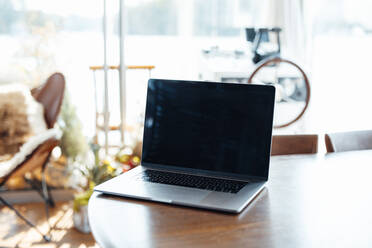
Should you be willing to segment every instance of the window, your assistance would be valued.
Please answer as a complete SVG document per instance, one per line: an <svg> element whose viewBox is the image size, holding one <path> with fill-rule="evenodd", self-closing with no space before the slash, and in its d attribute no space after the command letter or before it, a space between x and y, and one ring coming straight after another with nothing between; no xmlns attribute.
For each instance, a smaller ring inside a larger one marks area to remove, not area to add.
<svg viewBox="0 0 372 248"><path fill-rule="evenodd" d="M132 1L128 1L127 9L126 14L126 20L127 26L126 30L128 35L177 35L177 8L176 1L172 0L156 0L154 1L136 2Z"/></svg>
<svg viewBox="0 0 372 248"><path fill-rule="evenodd" d="M370 129L372 125L372 118L370 114L370 109L372 105L371 95L372 87L370 72L370 59L372 55L372 22L369 11L372 7L372 2L360 0L342 0L344 1L332 0L322 1L318 1L311 1L313 15L312 64L312 86L313 90L312 105L314 109L314 115L317 115L315 127L322 131L340 131L358 129Z"/></svg>
<svg viewBox="0 0 372 248"><path fill-rule="evenodd" d="M198 36L238 36L244 26L254 25L253 20L258 16L255 16L256 11L253 11L259 6L253 2L255 1L245 0L234 1L228 0L195 0L194 3L194 21L193 19L194 34Z"/></svg>

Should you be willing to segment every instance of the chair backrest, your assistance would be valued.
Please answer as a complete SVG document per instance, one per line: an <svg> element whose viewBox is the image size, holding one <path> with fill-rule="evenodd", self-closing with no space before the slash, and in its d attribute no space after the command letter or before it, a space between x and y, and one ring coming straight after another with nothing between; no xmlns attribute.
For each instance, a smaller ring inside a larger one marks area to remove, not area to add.
<svg viewBox="0 0 372 248"><path fill-rule="evenodd" d="M318 149L318 135L273 135L272 140L272 146L271 155L280 155L301 154L312 154L317 153Z"/></svg>
<svg viewBox="0 0 372 248"><path fill-rule="evenodd" d="M328 153L333 152L341 152L346 151L361 150L372 149L372 130L365 130L361 131L342 132L326 134L325 139L326 149Z"/></svg>
<svg viewBox="0 0 372 248"><path fill-rule="evenodd" d="M31 90L33 97L44 106L44 114L45 118L48 128L52 128L56 121L60 110L63 99L65 86L65 79L62 73L53 73L47 80L44 84L37 88Z"/></svg>

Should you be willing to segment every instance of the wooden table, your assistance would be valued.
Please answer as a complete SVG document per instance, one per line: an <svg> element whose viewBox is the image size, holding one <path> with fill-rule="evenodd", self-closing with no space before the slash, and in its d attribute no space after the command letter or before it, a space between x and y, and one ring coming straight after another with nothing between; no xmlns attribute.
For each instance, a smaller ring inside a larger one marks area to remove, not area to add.
<svg viewBox="0 0 372 248"><path fill-rule="evenodd" d="M101 195L97 193L93 194L89 202L89 219L94 238L103 247L260 247L372 247L372 151L335 153L330 155L306 155L276 156L271 159L269 183L266 189L239 215L227 214L203 210Z"/></svg>

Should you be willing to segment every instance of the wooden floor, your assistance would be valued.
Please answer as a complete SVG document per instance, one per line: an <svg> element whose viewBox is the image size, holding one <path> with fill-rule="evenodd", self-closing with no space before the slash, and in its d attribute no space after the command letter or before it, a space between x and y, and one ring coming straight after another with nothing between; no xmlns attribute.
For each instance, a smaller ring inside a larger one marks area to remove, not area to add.
<svg viewBox="0 0 372 248"><path fill-rule="evenodd" d="M95 242L91 234L84 234L74 229L72 218L73 211L70 203L65 202L58 203L55 208L51 209L50 218L50 223L53 228L53 231L51 231L52 241L48 243L44 242L42 238L35 230L30 228L8 208L3 206L0 207L0 247L60 247L62 248L77 247L81 248L86 247L98 247ZM45 216L44 205L40 203L30 203L26 204L18 204L14 206L28 217L27 218L37 225L44 233L48 231L48 225Z"/></svg>

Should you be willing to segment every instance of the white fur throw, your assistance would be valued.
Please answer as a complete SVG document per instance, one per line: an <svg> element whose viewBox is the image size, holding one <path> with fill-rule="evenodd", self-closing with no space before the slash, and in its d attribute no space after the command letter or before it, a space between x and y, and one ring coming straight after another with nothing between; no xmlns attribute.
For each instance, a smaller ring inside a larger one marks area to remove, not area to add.
<svg viewBox="0 0 372 248"><path fill-rule="evenodd" d="M0 155L8 154L12 155L19 151L19 148L32 136L40 134L46 131L47 128L44 117L44 111L43 106L39 103L31 96L30 91L26 86L19 84L0 85Z"/></svg>
<svg viewBox="0 0 372 248"><path fill-rule="evenodd" d="M34 99L31 94L29 89L25 86L20 84L11 84L7 85L0 85L0 155L8 159L2 162L0 158L0 178L5 176L23 162L27 156L31 154L36 148L48 139L59 136L58 130L54 129L47 129L44 117L44 111L43 106Z"/></svg>

